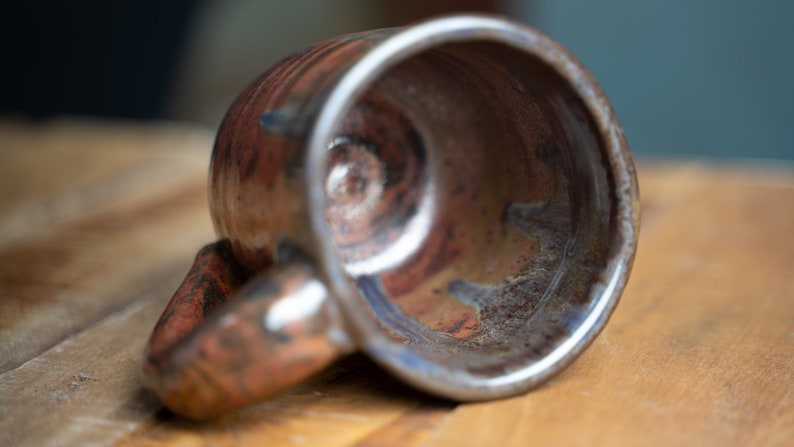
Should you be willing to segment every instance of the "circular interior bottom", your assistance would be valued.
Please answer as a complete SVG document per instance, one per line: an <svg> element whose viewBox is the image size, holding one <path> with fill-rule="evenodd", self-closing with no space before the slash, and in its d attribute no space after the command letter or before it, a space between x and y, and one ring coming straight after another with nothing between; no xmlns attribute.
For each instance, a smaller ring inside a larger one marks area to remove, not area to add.
<svg viewBox="0 0 794 447"><path fill-rule="evenodd" d="M582 322L594 300L593 285L615 246L613 185L601 140L587 108L567 83L541 60L497 43L471 42L434 47L389 69L373 83L348 112L329 148L329 165L325 181L327 197L326 217L338 252L367 309L377 318L385 334L426 358L475 373L501 374L544 356L560 344Z"/></svg>

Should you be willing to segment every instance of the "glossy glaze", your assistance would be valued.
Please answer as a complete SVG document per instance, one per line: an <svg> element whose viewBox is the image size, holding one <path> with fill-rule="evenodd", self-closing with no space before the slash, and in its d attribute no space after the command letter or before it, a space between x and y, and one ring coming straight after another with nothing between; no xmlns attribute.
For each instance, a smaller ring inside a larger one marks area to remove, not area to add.
<svg viewBox="0 0 794 447"><path fill-rule="evenodd" d="M252 84L232 106L219 132L211 166L210 205L220 242L209 249L219 262L209 265L200 258L159 324L150 344L145 381L171 409L192 417L204 417L254 401L313 372L341 354L358 347L400 377L428 391L458 399L483 399L523 392L563 368L587 346L605 324L625 284L635 249L639 216L635 174L620 126L595 82L565 50L533 30L493 17L459 16L427 22L411 28L357 34L321 43L282 62ZM297 316L308 301L294 298L296 288L276 287L279 292L230 299L216 314L234 316L266 330L244 330L239 343L222 344L227 352L204 350L178 356L195 337L211 344L225 337L218 317L180 310L225 299L244 281L249 290L290 282L313 285L311 301L324 310L296 318L295 332L274 336L265 323L275 301L291 303ZM232 360L243 355L264 360L235 368ZM204 278L218 278L217 285L193 287ZM303 367L281 359L304 355ZM173 322L165 315L176 312L186 316ZM204 397L182 404L191 392ZM264 303L248 308L247 301Z"/></svg>

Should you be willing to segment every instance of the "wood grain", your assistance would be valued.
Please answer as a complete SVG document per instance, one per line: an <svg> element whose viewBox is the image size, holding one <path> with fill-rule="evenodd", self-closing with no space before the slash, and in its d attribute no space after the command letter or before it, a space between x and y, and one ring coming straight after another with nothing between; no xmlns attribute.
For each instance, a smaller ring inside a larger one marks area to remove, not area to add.
<svg viewBox="0 0 794 447"><path fill-rule="evenodd" d="M0 221L0 283L3 293L0 309L0 351L0 372L19 366L55 343L137 298L164 269L189 264L197 245L213 237L207 209L204 179L212 142L209 133L187 129L172 129L157 137L159 129L128 126L74 125L70 127L55 123L45 128L4 126L0 129L3 205Z"/></svg>
<svg viewBox="0 0 794 447"><path fill-rule="evenodd" d="M310 380L260 404L208 423L190 423L165 412L139 384L143 346L160 312L201 246L213 239L206 203L205 185L212 134L185 126L63 121L36 125L0 121L0 392L0 445L202 446L209 445L416 446L459 445L790 445L794 435L794 210L794 167L693 162L641 162L639 171L643 213L640 247L629 287L606 329L577 362L540 389L517 398L461 405L429 397L400 384L360 354L343 360Z"/></svg>
<svg viewBox="0 0 794 447"><path fill-rule="evenodd" d="M788 445L794 437L794 283L791 270L794 265L794 245L790 236L794 225L794 183L783 184L757 177L748 182L697 165L669 170L643 170L644 190L648 212L631 283L609 325L588 351L574 365L543 388L523 397L492 403L460 407L424 445L475 444L482 441L497 445L527 445L537 440L566 445L591 445L593 440L606 445ZM475 432L465 430L480 421L497 421L497 425ZM664 178L675 176L681 184L668 185ZM656 195L664 191L676 192L676 198Z"/></svg>

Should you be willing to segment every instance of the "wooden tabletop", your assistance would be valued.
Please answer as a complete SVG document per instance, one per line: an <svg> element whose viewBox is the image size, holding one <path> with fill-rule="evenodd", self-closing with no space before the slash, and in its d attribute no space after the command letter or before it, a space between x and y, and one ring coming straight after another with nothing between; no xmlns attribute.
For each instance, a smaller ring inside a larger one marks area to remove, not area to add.
<svg viewBox="0 0 794 447"><path fill-rule="evenodd" d="M639 174L642 202L642 224L639 250L628 288L606 329L575 363L544 386L521 397L466 405L435 399L402 385L361 355L350 356L309 381L257 405L206 424L185 421L168 413L140 386L139 375L143 346L158 316L193 260L196 250L213 239L206 198L206 177L213 136L207 131L174 124L148 125L82 121L58 121L40 124L0 121L0 445L197 446L209 445L330 446L731 445L794 445L794 167L770 164L640 161Z"/></svg>

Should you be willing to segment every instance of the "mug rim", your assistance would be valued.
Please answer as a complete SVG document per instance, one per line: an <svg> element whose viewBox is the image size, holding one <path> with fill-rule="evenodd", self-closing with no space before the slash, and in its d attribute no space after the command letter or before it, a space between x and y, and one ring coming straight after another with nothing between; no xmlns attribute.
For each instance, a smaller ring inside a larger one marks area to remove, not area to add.
<svg viewBox="0 0 794 447"><path fill-rule="evenodd" d="M399 30L367 50L333 86L314 123L308 142L305 179L309 218L313 230L318 264L325 275L335 301L339 306L348 331L355 344L381 365L402 379L423 390L446 397L461 400L480 400L507 396L523 392L541 383L570 364L594 339L603 328L615 307L626 284L636 251L639 228L639 195L633 163L620 125L604 93L583 65L561 46L545 35L525 25L498 16L463 14L428 20ZM358 292L340 263L325 216L325 174L328 161L327 146L343 117L362 93L382 74L402 61L440 45L477 41L503 44L535 57L553 69L580 97L593 119L604 142L604 150L614 181L613 199L616 203L616 231L621 238L619 246L611 255L591 290L592 307L584 320L564 341L539 360L527 362L516 370L496 375L479 375L431 360L387 336L372 315L362 310Z"/></svg>

